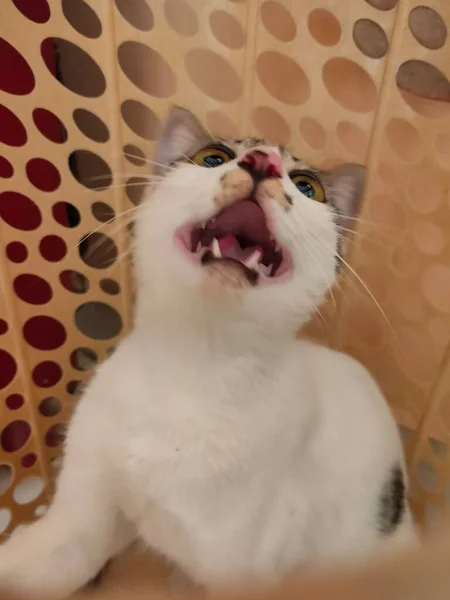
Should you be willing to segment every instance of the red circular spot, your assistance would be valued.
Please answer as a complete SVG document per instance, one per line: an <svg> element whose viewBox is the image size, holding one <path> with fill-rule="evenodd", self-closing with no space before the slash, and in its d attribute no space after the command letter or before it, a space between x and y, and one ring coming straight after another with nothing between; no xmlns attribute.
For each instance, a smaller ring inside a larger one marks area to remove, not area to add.
<svg viewBox="0 0 450 600"><path fill-rule="evenodd" d="M23 243L19 242L10 242L6 248L6 254L9 260L15 263L21 263L25 261L28 256L28 251L26 247Z"/></svg>
<svg viewBox="0 0 450 600"><path fill-rule="evenodd" d="M55 424L49 429L45 437L45 442L47 446L52 447L56 447L62 444L65 438L66 429L63 425L59 424Z"/></svg>
<svg viewBox="0 0 450 600"><path fill-rule="evenodd" d="M40 158L36 158L29 161L26 166L26 171L29 181L38 189L42 191L49 192L55 191L61 185L61 177L59 172L53 164L45 159Z"/></svg>
<svg viewBox="0 0 450 600"><path fill-rule="evenodd" d="M87 292L89 286L89 282L86 277L82 274L76 271L70 270L66 270L61 272L59 277L62 285L67 290L74 293L81 294Z"/></svg>
<svg viewBox="0 0 450 600"><path fill-rule="evenodd" d="M48 235L43 238L40 243L39 248L41 255L47 260L51 262L57 262L61 260L65 256L67 251L67 247L65 241L61 238L57 236L53 235Z"/></svg>
<svg viewBox="0 0 450 600"><path fill-rule="evenodd" d="M24 16L33 21L37 23L44 23L48 21L50 17L50 9L47 0L13 0L13 2L16 7Z"/></svg>
<svg viewBox="0 0 450 600"><path fill-rule="evenodd" d="M24 403L24 399L22 395L20 394L11 394L6 398L5 402L7 407L11 410L16 410L20 408Z"/></svg>
<svg viewBox="0 0 450 600"><path fill-rule="evenodd" d="M60 380L62 376L62 370L60 366L56 363L52 361L43 361L37 365L34 369L32 374L33 382L39 387L47 388L56 385Z"/></svg>
<svg viewBox="0 0 450 600"><path fill-rule="evenodd" d="M17 368L16 363L14 359L6 350L0 349L0 389L5 388L14 378L16 374Z"/></svg>
<svg viewBox="0 0 450 600"><path fill-rule="evenodd" d="M27 133L25 127L17 116L9 109L5 105L0 105L0 122L2 125L0 129L0 142L8 145L17 147L22 146L27 142Z"/></svg>
<svg viewBox="0 0 450 600"><path fill-rule="evenodd" d="M13 285L16 295L25 302L36 305L40 305L49 302L53 295L51 287L43 278L33 274L21 274L15 278Z"/></svg>
<svg viewBox="0 0 450 600"><path fill-rule="evenodd" d="M28 231L34 230L40 226L42 219L40 210L34 202L27 197L17 192L9 191L0 194L0 215L6 223L19 230Z"/></svg>
<svg viewBox="0 0 450 600"><path fill-rule="evenodd" d="M8 330L8 326L7 322L3 319L0 319L0 335L4 335Z"/></svg>
<svg viewBox="0 0 450 600"><path fill-rule="evenodd" d="M37 455L34 453L29 453L22 458L21 463L22 467L26 468L30 468L31 467L35 464L37 459Z"/></svg>
<svg viewBox="0 0 450 600"><path fill-rule="evenodd" d="M12 165L5 157L1 156L0 157L0 177L3 178L9 178L13 176L14 170Z"/></svg>
<svg viewBox="0 0 450 600"><path fill-rule="evenodd" d="M25 340L33 347L40 350L53 350L63 345L67 337L65 329L61 323L54 318L49 316L40 315L31 318L24 324L23 331Z"/></svg>
<svg viewBox="0 0 450 600"><path fill-rule="evenodd" d="M31 428L28 422L23 420L15 420L8 424L2 432L0 439L1 445L4 451L9 452L13 452L23 447L28 440L31 434Z"/></svg>
<svg viewBox="0 0 450 600"><path fill-rule="evenodd" d="M60 119L53 113L46 109L40 108L36 108L32 114L33 120L37 128L42 135L54 143L62 143L67 140L68 136L66 128Z"/></svg>
<svg viewBox="0 0 450 600"><path fill-rule="evenodd" d="M0 38L0 90L4 91L11 94L20 95L28 94L35 88L35 79L32 71L28 64L19 52L3 38Z"/></svg>

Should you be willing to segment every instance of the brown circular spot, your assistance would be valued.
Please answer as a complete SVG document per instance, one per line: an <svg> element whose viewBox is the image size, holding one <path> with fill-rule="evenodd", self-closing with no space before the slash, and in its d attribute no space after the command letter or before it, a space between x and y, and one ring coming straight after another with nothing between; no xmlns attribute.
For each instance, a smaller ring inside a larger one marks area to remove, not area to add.
<svg viewBox="0 0 450 600"><path fill-rule="evenodd" d="M58 398L51 396L52 397L47 397L42 400L39 405L39 411L43 416L50 417L56 416L62 409L62 403Z"/></svg>
<svg viewBox="0 0 450 600"><path fill-rule="evenodd" d="M63 259L67 252L67 246L64 240L58 236L54 235L50 235L43 237L39 245L39 250L41 254L44 259L50 262L58 262Z"/></svg>
<svg viewBox="0 0 450 600"><path fill-rule="evenodd" d="M46 109L40 108L33 109L32 115L34 123L37 128L42 135L54 143L64 143L68 137L67 130L61 120L53 113Z"/></svg>
<svg viewBox="0 0 450 600"><path fill-rule="evenodd" d="M122 318L115 308L102 302L96 302L92 301L83 304L78 307L75 313L75 323L80 332L86 336L98 340L108 340L117 336L122 331Z"/></svg>
<svg viewBox="0 0 450 600"><path fill-rule="evenodd" d="M87 292L89 288L89 281L83 274L76 271L70 270L66 270L61 272L59 278L61 283L65 289L73 293L81 294Z"/></svg>
<svg viewBox="0 0 450 600"><path fill-rule="evenodd" d="M13 3L20 12L27 18L36 23L42 24L47 22L50 18L50 8L48 4L47 0L33 0L33 2L29 2L22 0L13 0Z"/></svg>
<svg viewBox="0 0 450 600"><path fill-rule="evenodd" d="M439 311L447 314L450 313L450 268L446 265L434 264L427 268L422 277L422 292L424 296L433 308Z"/></svg>
<svg viewBox="0 0 450 600"><path fill-rule="evenodd" d="M0 464L0 496L3 495L10 486L13 480L13 470L11 466L6 464Z"/></svg>
<svg viewBox="0 0 450 600"><path fill-rule="evenodd" d="M136 166L144 166L147 162L146 157L144 153L141 149L136 146L132 144L128 144L123 147L123 152L126 159L132 164Z"/></svg>
<svg viewBox="0 0 450 600"><path fill-rule="evenodd" d="M67 40L59 38L48 38L41 43L41 53L48 68L50 73L68 89L73 92L82 96L92 98L101 96L106 91L106 79L101 69L91 56L78 46ZM68 73L71 75L58 80L54 67L54 53L47 55L47 47L58 47L59 66L58 73Z"/></svg>
<svg viewBox="0 0 450 600"><path fill-rule="evenodd" d="M24 126L20 120L10 109L5 106L0 104L0 121L2 125L0 128L0 142L1 142L10 146L19 147L25 144L28 136Z"/></svg>
<svg viewBox="0 0 450 600"><path fill-rule="evenodd" d="M366 155L369 141L369 137L360 127L353 123L345 121L343 121L337 124L337 137L339 141L346 150L358 157L363 161Z"/></svg>
<svg viewBox="0 0 450 600"><path fill-rule="evenodd" d="M450 169L450 134L446 133L439 133L436 137L435 144L437 156L438 161L441 167L445 169Z"/></svg>
<svg viewBox="0 0 450 600"><path fill-rule="evenodd" d="M334 14L327 10L319 8L312 11L308 17L308 26L310 33L315 40L322 45L327 46L334 46L339 42L341 35L341 26Z"/></svg>
<svg viewBox="0 0 450 600"><path fill-rule="evenodd" d="M61 424L54 424L47 432L45 438L45 444L49 447L56 447L60 445L64 442L66 434L66 427Z"/></svg>
<svg viewBox="0 0 450 600"><path fill-rule="evenodd" d="M424 149L421 137L412 124L405 120L400 118L393 118L388 123L386 127L386 137L391 147L399 157L408 162L417 162L423 154Z"/></svg>
<svg viewBox="0 0 450 600"><path fill-rule="evenodd" d="M116 7L124 19L135 28L142 31L150 31L154 25L154 20L152 11L146 0L133 0L131 3L130 0L115 0Z"/></svg>
<svg viewBox="0 0 450 600"><path fill-rule="evenodd" d="M41 191L48 192L52 192L59 188L61 181L61 177L57 168L48 160L40 158L34 158L27 162L26 167L26 172L28 179L32 185Z"/></svg>
<svg viewBox="0 0 450 600"><path fill-rule="evenodd" d="M4 39L0 37L0 90L15 95L27 95L35 88L35 80L33 72L28 64L21 54L11 45Z"/></svg>
<svg viewBox="0 0 450 600"><path fill-rule="evenodd" d="M59 364L52 361L44 361L35 366L32 375L33 382L39 387L47 388L56 385L60 380L62 376L62 370Z"/></svg>
<svg viewBox="0 0 450 600"><path fill-rule="evenodd" d="M407 220L406 213L401 203L396 202L392 196L388 194L379 194L371 197L370 207L370 211L374 221L376 223L389 228L390 229L389 233L393 234L392 229L396 230L405 228ZM394 232L398 234L398 231Z"/></svg>
<svg viewBox="0 0 450 600"><path fill-rule="evenodd" d="M366 0L366 2L375 8L379 10L386 11L392 10L397 4L397 0Z"/></svg>
<svg viewBox="0 0 450 600"><path fill-rule="evenodd" d="M298 64L290 57L275 51L265 51L258 56L256 67L256 71L260 81L267 91L275 98L287 104L294 105L300 105L306 102L310 96L310 85L307 76Z"/></svg>
<svg viewBox="0 0 450 600"><path fill-rule="evenodd" d="M36 463L37 459L37 455L34 453L27 453L21 460L21 464L23 468L30 468Z"/></svg>
<svg viewBox="0 0 450 600"><path fill-rule="evenodd" d="M220 111L211 111L206 114L205 120L208 129L215 136L226 138L234 138L238 137L238 128L228 115Z"/></svg>
<svg viewBox="0 0 450 600"><path fill-rule="evenodd" d="M324 65L322 74L324 83L329 93L336 102L348 110L359 113L366 113L372 111L375 107L377 100L377 91L374 82L365 70L355 62L345 58L338 57L329 59Z"/></svg>
<svg viewBox="0 0 450 600"><path fill-rule="evenodd" d="M150 108L138 101L134 100L125 100L121 106L121 113L125 122L132 132L146 140L155 140L158 138L161 131L161 124L158 118Z"/></svg>
<svg viewBox="0 0 450 600"><path fill-rule="evenodd" d="M412 110L421 116L429 118L440 118L448 116L450 113L450 102L430 99L421 97L405 90L399 89L400 94L405 102Z"/></svg>
<svg viewBox="0 0 450 600"><path fill-rule="evenodd" d="M185 58L185 67L190 78L197 87L205 94L211 98L223 102L234 102L241 96L243 87L241 79L229 62L224 58L211 50L204 48L197 48L188 52Z"/></svg>
<svg viewBox="0 0 450 600"><path fill-rule="evenodd" d="M5 157L1 156L0 157L0 178L10 178L12 177L14 173L14 169L12 165Z"/></svg>
<svg viewBox="0 0 450 600"><path fill-rule="evenodd" d="M100 282L100 286L103 291L108 294L112 295L116 295L120 293L120 287L119 283L112 279L102 279Z"/></svg>
<svg viewBox="0 0 450 600"><path fill-rule="evenodd" d="M85 0L62 0L62 9L65 17L72 27L80 34L92 39L98 38L102 33L102 25L98 16Z"/></svg>
<svg viewBox="0 0 450 600"><path fill-rule="evenodd" d="M399 88L420 97L441 101L450 102L450 83L446 76L436 67L424 61L423 60L409 60L401 64L397 72L396 81Z"/></svg>
<svg viewBox="0 0 450 600"><path fill-rule="evenodd" d="M296 24L291 12L278 2L274 0L266 0L260 8L260 16L263 24L268 31L278 40L284 42L290 42L295 38L296 32Z"/></svg>
<svg viewBox="0 0 450 600"><path fill-rule="evenodd" d="M68 162L70 170L73 176L80 184L89 189L102 191L110 186L112 182L112 173L110 167L102 157L94 153L87 150L75 150L69 156Z"/></svg>
<svg viewBox="0 0 450 600"><path fill-rule="evenodd" d="M100 232L93 232L81 240L78 248L80 257L85 264L93 268L102 269L109 268L116 261L118 254L117 247L113 239Z"/></svg>
<svg viewBox="0 0 450 600"><path fill-rule="evenodd" d="M13 285L15 293L19 298L25 302L35 305L41 305L50 301L53 295L51 287L47 281L37 275L24 273L18 276L14 280Z"/></svg>
<svg viewBox="0 0 450 600"><path fill-rule="evenodd" d="M28 256L28 252L27 248L23 243L19 242L10 242L6 248L6 254L8 258L11 262L17 263L21 263L25 261Z"/></svg>
<svg viewBox="0 0 450 600"><path fill-rule="evenodd" d="M252 123L260 135L268 141L272 143L285 145L289 144L291 135L289 126L283 117L276 111L270 107L261 106L255 108L252 113Z"/></svg>
<svg viewBox="0 0 450 600"><path fill-rule="evenodd" d="M125 41L118 47L118 58L121 69L134 85L144 92L156 98L167 98L173 95L176 90L176 78L173 71L165 59L155 50L144 44L134 41Z"/></svg>
<svg viewBox="0 0 450 600"><path fill-rule="evenodd" d="M17 451L24 446L29 439L31 434L31 428L29 422L22 420L15 420L8 424L3 430L0 437L0 442L4 451L9 453Z"/></svg>
<svg viewBox="0 0 450 600"><path fill-rule="evenodd" d="M386 34L379 24L369 19L359 19L355 24L353 30L353 39L355 44L362 53L370 58L377 59L381 58L386 55L388 48L388 39Z"/></svg>
<svg viewBox="0 0 450 600"><path fill-rule="evenodd" d="M93 368L97 363L97 355L92 349L84 347L75 349L72 353L70 358L72 366L76 369L83 371L87 371Z"/></svg>
<svg viewBox="0 0 450 600"><path fill-rule="evenodd" d="M36 204L27 197L17 192L9 191L0 194L0 216L10 226L23 231L31 231L36 229L40 226L42 219L40 211Z"/></svg>
<svg viewBox="0 0 450 600"><path fill-rule="evenodd" d="M17 367L15 359L6 350L0 349L0 389L2 389L9 385L13 380L15 376L17 371Z"/></svg>
<svg viewBox="0 0 450 600"><path fill-rule="evenodd" d="M324 148L326 144L327 139L325 130L321 124L313 118L308 117L304 117L300 120L299 129L300 133L305 140L312 148L319 149Z"/></svg>
<svg viewBox="0 0 450 600"><path fill-rule="evenodd" d="M444 46L447 38L447 28L445 23L441 16L436 11L429 7L425 6L417 6L410 12L409 19L409 26L412 34L420 44L428 49L435 50Z"/></svg>
<svg viewBox="0 0 450 600"><path fill-rule="evenodd" d="M188 3L186 0L166 0L164 4L164 14L167 21L171 28L175 30L178 34L189 37L194 36L198 29L198 22L196 13Z"/></svg>
<svg viewBox="0 0 450 600"><path fill-rule="evenodd" d="M243 29L241 25L234 16L227 12L222 10L215 10L210 15L210 24L211 30L217 40L229 49L237 49L244 46L246 37Z"/></svg>
<svg viewBox="0 0 450 600"><path fill-rule="evenodd" d="M109 140L109 131L106 125L96 114L84 109L75 109L73 113L74 122L82 133L87 137L93 141L103 143Z"/></svg>
<svg viewBox="0 0 450 600"><path fill-rule="evenodd" d="M53 217L57 223L65 227L70 228L76 227L80 222L81 218L78 209L73 205L69 203L65 202L58 202L53 205L52 209L52 213Z"/></svg>
<svg viewBox="0 0 450 600"><path fill-rule="evenodd" d="M23 406L24 404L24 399L22 395L20 394L11 394L6 398L5 402L7 407L11 410L17 410Z"/></svg>
<svg viewBox="0 0 450 600"><path fill-rule="evenodd" d="M133 177L128 179L126 183L126 193L129 200L136 206L140 204L147 188L149 182L148 178L142 177Z"/></svg>
<svg viewBox="0 0 450 600"><path fill-rule="evenodd" d="M34 348L41 350L54 350L60 347L65 343L67 336L65 329L61 322L54 318L46 315L38 315L27 320L23 327L23 334L26 341Z"/></svg>
<svg viewBox="0 0 450 600"><path fill-rule="evenodd" d="M107 204L103 202L94 202L91 208L92 213L95 218L101 222L105 223L111 221L115 216L115 212L112 207Z"/></svg>
<svg viewBox="0 0 450 600"><path fill-rule="evenodd" d="M446 243L442 229L433 223L427 221L423 221L416 224L413 230L413 237L415 244L420 251L425 254L431 256L436 256L442 253Z"/></svg>
<svg viewBox="0 0 450 600"><path fill-rule="evenodd" d="M409 181L406 186L407 198L408 203L413 210L420 214L428 214L434 212L444 199L445 193L445 189L442 181L434 170L421 167L423 168L413 170L410 177Z"/></svg>

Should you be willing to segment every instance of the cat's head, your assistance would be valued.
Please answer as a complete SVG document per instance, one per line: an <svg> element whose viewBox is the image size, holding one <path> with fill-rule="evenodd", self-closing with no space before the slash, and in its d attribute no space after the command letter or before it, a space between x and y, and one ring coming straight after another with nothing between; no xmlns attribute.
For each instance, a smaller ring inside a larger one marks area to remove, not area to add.
<svg viewBox="0 0 450 600"><path fill-rule="evenodd" d="M172 305L194 303L208 311L238 310L241 317L267 322L300 323L310 316L334 282L339 262L342 234L359 208L363 188L364 168L356 164L343 165L327 172L314 169L282 148L254 139L224 140L211 137L188 110L173 108L157 145L155 157L157 182L150 185L145 204L140 210L136 225L136 261L141 290L140 304L144 304L150 296Z"/></svg>

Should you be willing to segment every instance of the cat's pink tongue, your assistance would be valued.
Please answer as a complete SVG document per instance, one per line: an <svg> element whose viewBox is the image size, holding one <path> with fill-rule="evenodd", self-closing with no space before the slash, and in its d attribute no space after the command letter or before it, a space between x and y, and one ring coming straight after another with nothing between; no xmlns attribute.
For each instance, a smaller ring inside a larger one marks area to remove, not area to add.
<svg viewBox="0 0 450 600"><path fill-rule="evenodd" d="M245 262L252 256L256 256L260 263L263 255L263 249L257 246L250 248L242 249L239 244L236 238L233 234L228 234L221 237L218 240L220 251L223 257L237 260L241 262Z"/></svg>

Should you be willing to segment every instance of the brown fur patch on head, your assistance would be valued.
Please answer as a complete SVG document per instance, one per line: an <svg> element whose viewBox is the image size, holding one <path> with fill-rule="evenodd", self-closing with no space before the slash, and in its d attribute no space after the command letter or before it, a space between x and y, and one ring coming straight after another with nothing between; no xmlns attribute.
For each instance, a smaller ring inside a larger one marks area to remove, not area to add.
<svg viewBox="0 0 450 600"><path fill-rule="evenodd" d="M252 193L254 184L251 175L243 169L236 168L222 176L219 183L219 188L214 198L215 202L219 207L224 208L224 207L249 197Z"/></svg>
<svg viewBox="0 0 450 600"><path fill-rule="evenodd" d="M289 210L292 204L292 200L289 195L285 191L281 179L275 178L270 178L262 181L257 187L255 194L256 199L260 202L269 199L273 199L279 202L279 203L284 210Z"/></svg>

